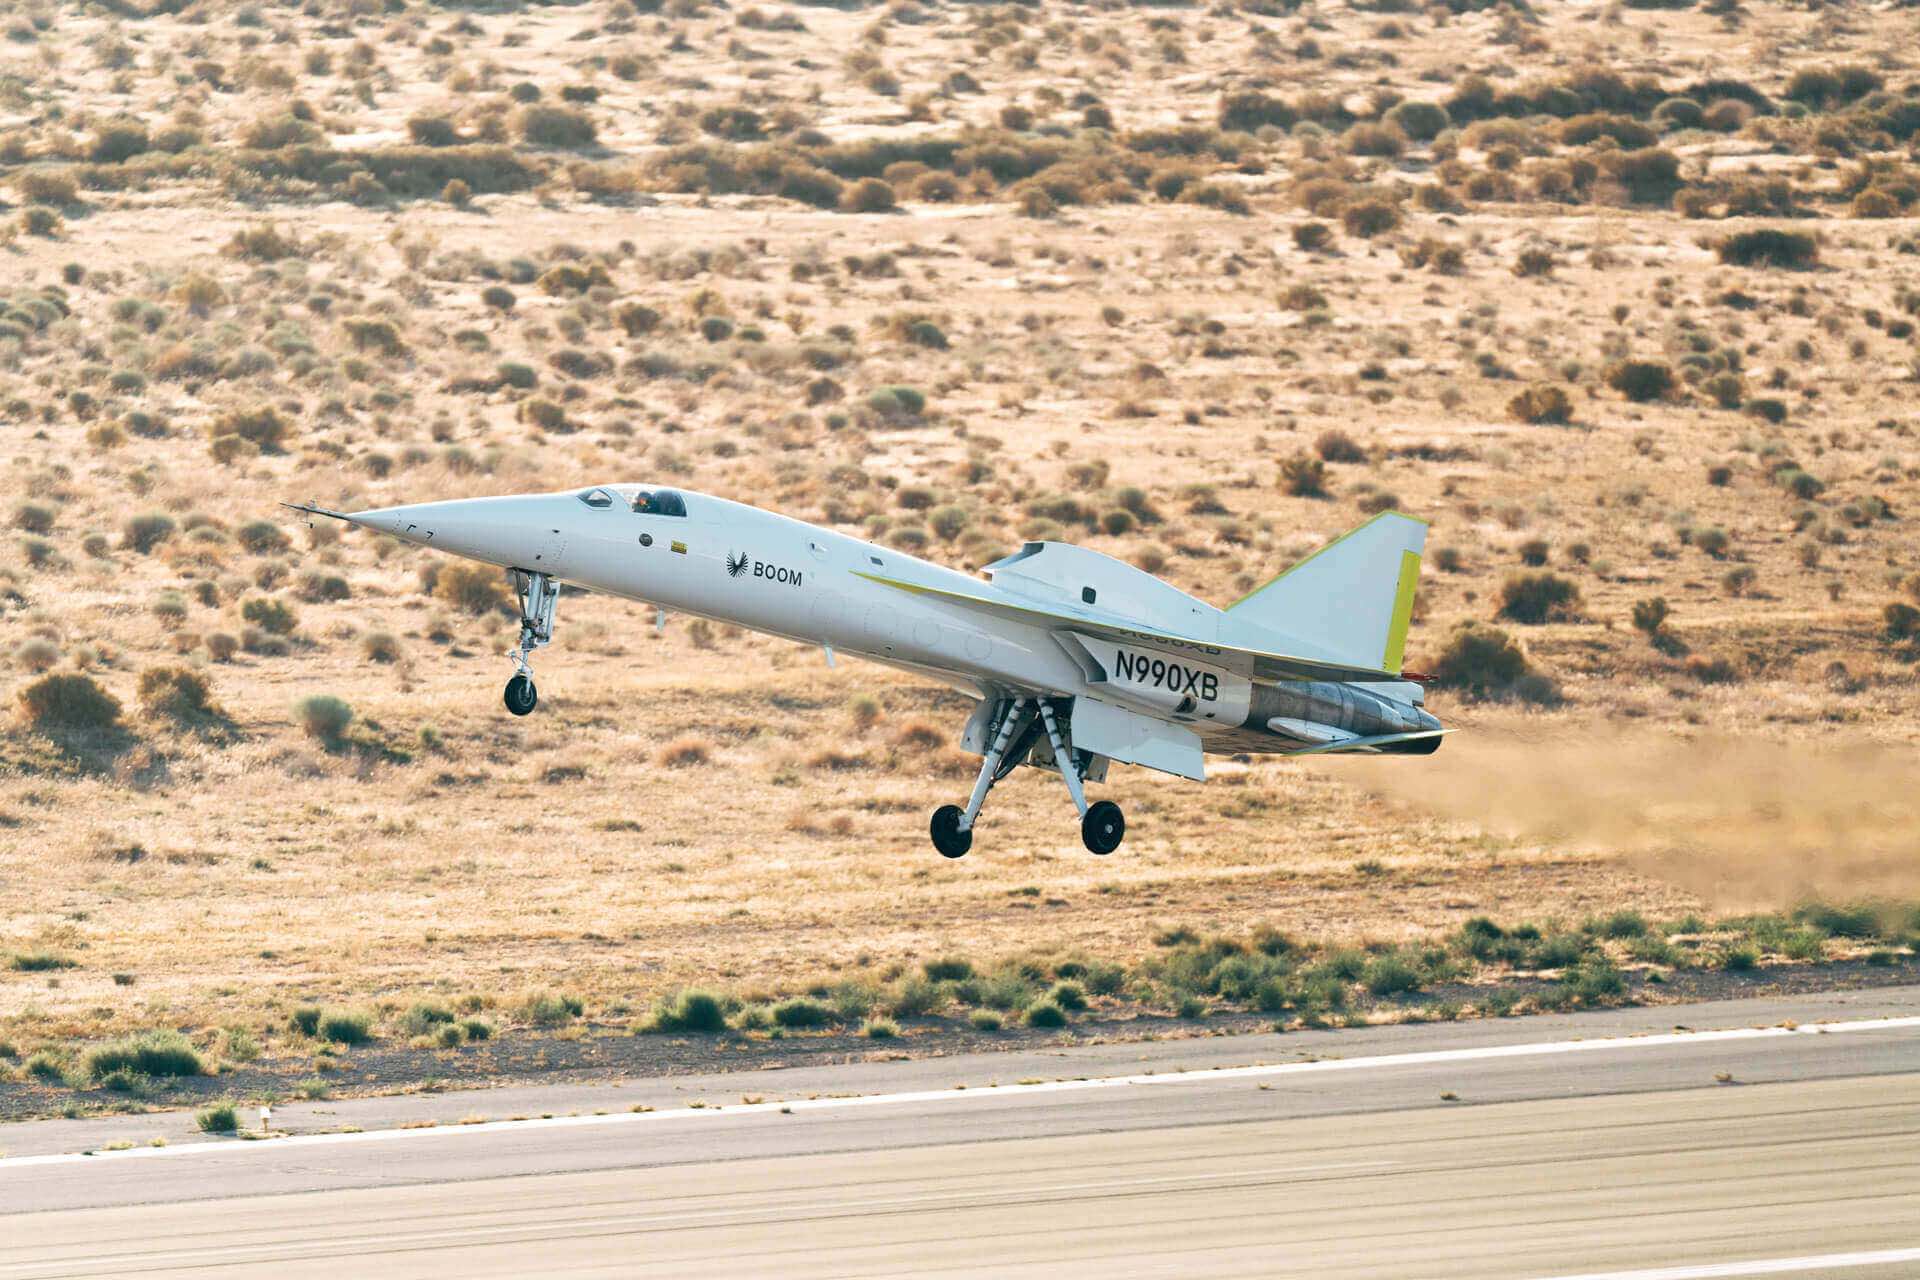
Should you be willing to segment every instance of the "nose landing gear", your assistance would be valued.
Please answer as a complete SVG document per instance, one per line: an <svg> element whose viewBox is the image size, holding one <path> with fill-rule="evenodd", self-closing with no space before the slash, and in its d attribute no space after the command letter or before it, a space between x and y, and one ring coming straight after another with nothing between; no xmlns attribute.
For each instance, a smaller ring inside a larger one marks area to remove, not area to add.
<svg viewBox="0 0 1920 1280"><path fill-rule="evenodd" d="M512 715L524 716L532 712L539 701L529 658L537 647L551 642L558 587L547 574L514 570L512 576L520 608L520 632L518 645L507 654L516 667L516 673L507 683L504 693L504 703Z"/></svg>

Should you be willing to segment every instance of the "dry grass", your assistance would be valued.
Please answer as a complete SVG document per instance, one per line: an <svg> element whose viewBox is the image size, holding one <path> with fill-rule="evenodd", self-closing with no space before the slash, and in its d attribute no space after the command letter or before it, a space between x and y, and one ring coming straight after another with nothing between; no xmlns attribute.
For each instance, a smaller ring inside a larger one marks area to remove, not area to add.
<svg viewBox="0 0 1920 1280"><path fill-rule="evenodd" d="M0 951L69 955L76 969L0 974L0 1033L22 1043L179 1025L283 1027L296 1004L362 1007L553 988L644 1009L666 991L1053 941L1124 957L1169 918L1229 929L1259 917L1310 936L1416 938L1474 915L1574 918L1624 903L1671 915L1710 889L1661 861L1534 828L1490 835L1485 813L1382 808L1341 766L1222 761L1208 789L1116 769L1130 840L1116 859L1083 857L1055 780L1023 773L992 797L974 856L950 865L925 848L925 811L964 792L957 699L914 681L786 645L587 596L565 600L532 720L505 715L499 582L362 535L256 526L282 497L349 506L645 478L716 491L976 567L1026 538L1071 536L1223 603L1383 504L1436 522L1409 665L1431 665L1460 621L1491 622L1522 560L1571 583L1578 603L1504 625L1545 678L1535 712L1435 693L1443 717L1578 742L1606 724L1911 750L1916 719L1914 344L1920 265L1908 220L1920 182L1903 150L1913 15L1838 7L1406 14L1389 40L1373 14L985 8L805 9L798 25L675 4L656 22L612 5L357 17L329 0L301 9L58 13L11 36L0 159L10 170L0 348L12 524L0 595L18 654L5 711L43 669L92 677L126 709L198 672L221 732L143 712L110 735L40 732L14 717L0 738ZM324 694L351 704L350 729L308 737L295 709ZM1444 779L1477 759L1452 745L1394 768ZM1630 623L1636 601L1669 602L1657 647ZM1711 65L1723 82L1677 99Z"/></svg>

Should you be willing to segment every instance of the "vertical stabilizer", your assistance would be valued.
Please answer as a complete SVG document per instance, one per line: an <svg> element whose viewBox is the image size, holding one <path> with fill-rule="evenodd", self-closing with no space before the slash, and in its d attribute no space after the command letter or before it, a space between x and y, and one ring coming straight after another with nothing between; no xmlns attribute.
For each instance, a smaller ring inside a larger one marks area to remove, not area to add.
<svg viewBox="0 0 1920 1280"><path fill-rule="evenodd" d="M1235 623L1244 623L1303 642L1328 659L1398 673L1401 667L1427 529L1426 522L1392 511L1382 513L1323 547L1226 608L1221 640L1231 642Z"/></svg>

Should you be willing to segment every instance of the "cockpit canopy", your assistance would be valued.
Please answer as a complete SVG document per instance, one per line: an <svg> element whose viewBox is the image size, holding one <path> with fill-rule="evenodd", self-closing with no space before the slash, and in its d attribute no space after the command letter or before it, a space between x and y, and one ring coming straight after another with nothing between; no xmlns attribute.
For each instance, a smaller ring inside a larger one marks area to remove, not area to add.
<svg viewBox="0 0 1920 1280"><path fill-rule="evenodd" d="M597 509L610 509L616 502L623 503L635 514L677 517L686 517L687 510L684 498L676 490L635 485L595 486L582 492L577 496L585 505Z"/></svg>

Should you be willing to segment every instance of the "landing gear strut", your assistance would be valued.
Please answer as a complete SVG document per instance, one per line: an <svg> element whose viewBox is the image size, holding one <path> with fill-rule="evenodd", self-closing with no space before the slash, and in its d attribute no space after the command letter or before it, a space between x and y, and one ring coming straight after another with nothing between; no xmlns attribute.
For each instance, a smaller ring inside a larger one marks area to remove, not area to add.
<svg viewBox="0 0 1920 1280"><path fill-rule="evenodd" d="M558 588L547 574L514 570L512 576L520 608L520 632L518 645L507 654L516 667L516 673L506 685L503 699L507 708L514 716L526 716L537 707L538 696L529 659L536 648L551 642Z"/></svg>
<svg viewBox="0 0 1920 1280"><path fill-rule="evenodd" d="M1052 701L1021 697L1003 702L994 720L991 740L966 807L943 805L933 814L929 832L937 851L947 858L958 858L970 851L974 823L991 788L1023 760L1043 727L1057 766L1080 815L1083 844L1093 853L1105 856L1119 847L1125 832L1124 816L1116 803L1102 801L1089 805L1084 795L1083 778L1089 755L1070 749L1060 728Z"/></svg>

